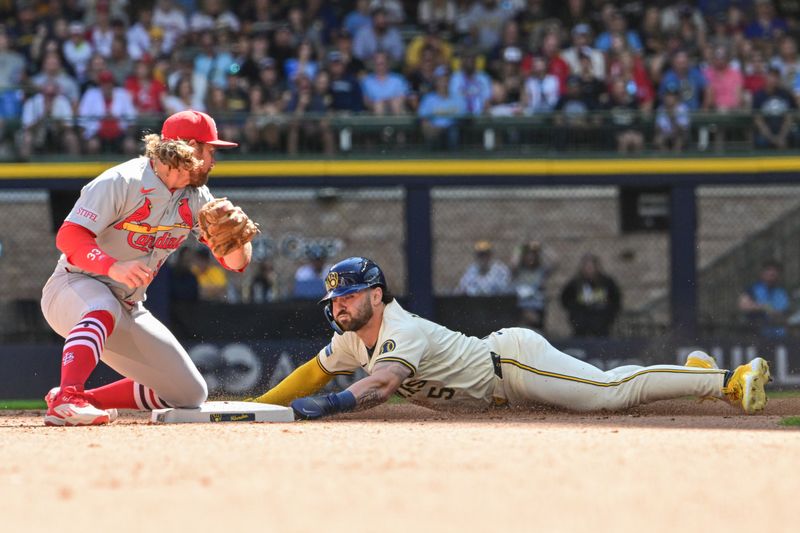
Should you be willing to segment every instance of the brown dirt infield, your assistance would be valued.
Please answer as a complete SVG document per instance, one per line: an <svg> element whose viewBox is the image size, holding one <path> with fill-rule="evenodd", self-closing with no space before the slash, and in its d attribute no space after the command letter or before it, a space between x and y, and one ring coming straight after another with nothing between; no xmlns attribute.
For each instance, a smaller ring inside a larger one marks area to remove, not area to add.
<svg viewBox="0 0 800 533"><path fill-rule="evenodd" d="M578 414L553 411L499 411L470 415L443 414L408 405L391 405L326 421L288 424L149 425L143 415L127 414L108 428L45 428L39 412L0 411L0 531L200 532L401 531L405 532L618 531L797 531L800 490L800 430L778 425L783 416L800 415L800 398L771 399L764 414L749 417L720 402L699 404L692 400L661 402L619 414Z"/></svg>

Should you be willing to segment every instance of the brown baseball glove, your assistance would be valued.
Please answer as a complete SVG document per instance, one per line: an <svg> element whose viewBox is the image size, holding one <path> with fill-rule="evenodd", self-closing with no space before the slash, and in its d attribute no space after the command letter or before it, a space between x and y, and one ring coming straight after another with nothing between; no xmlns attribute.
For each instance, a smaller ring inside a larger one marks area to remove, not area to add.
<svg viewBox="0 0 800 533"><path fill-rule="evenodd" d="M198 220L202 235L216 257L222 257L241 247L252 240L260 231L257 224L250 220L240 207L234 205L225 198L217 198L203 205L198 214Z"/></svg>

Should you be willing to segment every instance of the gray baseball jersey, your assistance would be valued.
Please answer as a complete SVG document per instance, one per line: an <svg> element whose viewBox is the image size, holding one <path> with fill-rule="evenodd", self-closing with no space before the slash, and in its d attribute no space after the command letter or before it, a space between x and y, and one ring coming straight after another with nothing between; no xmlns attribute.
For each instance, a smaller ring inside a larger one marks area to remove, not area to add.
<svg viewBox="0 0 800 533"><path fill-rule="evenodd" d="M99 247L109 255L119 260L139 259L156 272L167 258L187 239L190 232L198 233L197 213L200 207L213 198L207 187L186 187L172 193L155 174L147 157L139 157L108 169L83 188L79 199L66 220L91 230L96 236ZM88 272L70 264L62 253L57 268L85 274L95 278L107 285L118 299L129 305L145 300L146 287L130 288L107 277Z"/></svg>
<svg viewBox="0 0 800 533"><path fill-rule="evenodd" d="M131 289L105 276L85 271L69 263L62 253L55 271L43 289L42 310L47 321L56 332L65 337L80 319L89 311L103 310L111 313L115 321L114 331L107 340L101 359L121 374L155 391L158 396L174 406L195 407L205 400L207 393L206 384L186 352L171 332L145 309L142 303L146 287ZM80 225L94 232L99 248L118 260L139 259L155 270L187 239L190 232L199 233L196 214L201 206L213 198L207 187L188 187L171 192L155 174L147 157L140 157L108 169L82 189L81 196L66 220Z"/></svg>

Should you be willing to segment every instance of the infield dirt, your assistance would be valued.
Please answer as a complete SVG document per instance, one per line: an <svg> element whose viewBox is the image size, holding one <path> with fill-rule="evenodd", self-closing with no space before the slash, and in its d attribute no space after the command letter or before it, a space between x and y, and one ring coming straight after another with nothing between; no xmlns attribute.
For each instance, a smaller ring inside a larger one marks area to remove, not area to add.
<svg viewBox="0 0 800 533"><path fill-rule="evenodd" d="M127 414L108 428L45 428L39 412L0 412L0 532L219 532L363 532L661 531L798 531L800 484L800 429L780 426L781 417L800 414L800 398L771 399L764 414L746 417L725 404L687 400L656 403L620 414L577 414L552 411L500 411L470 415L449 415L407 405L391 405L326 421L284 424L208 424L153 426L140 414Z"/></svg>

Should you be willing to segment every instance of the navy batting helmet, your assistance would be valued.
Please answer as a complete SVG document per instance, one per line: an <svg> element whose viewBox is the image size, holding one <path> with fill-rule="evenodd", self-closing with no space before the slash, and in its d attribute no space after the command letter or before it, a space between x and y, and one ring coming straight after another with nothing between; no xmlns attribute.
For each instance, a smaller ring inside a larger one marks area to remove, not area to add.
<svg viewBox="0 0 800 533"><path fill-rule="evenodd" d="M343 331L334 319L331 299L343 296L377 286L381 287L385 290L387 286L384 274L379 266L372 260L362 257L350 257L337 263L330 268L325 279L326 293L319 302L325 304L324 313L331 326L337 333L342 335Z"/></svg>

